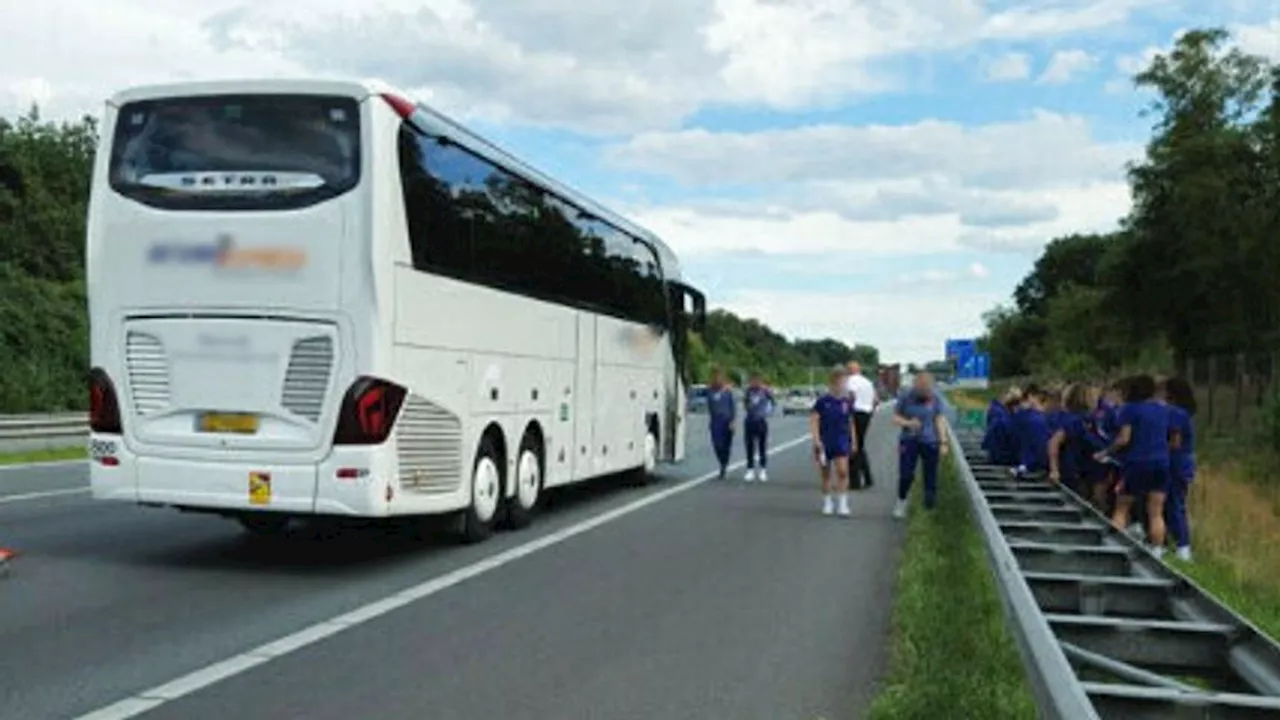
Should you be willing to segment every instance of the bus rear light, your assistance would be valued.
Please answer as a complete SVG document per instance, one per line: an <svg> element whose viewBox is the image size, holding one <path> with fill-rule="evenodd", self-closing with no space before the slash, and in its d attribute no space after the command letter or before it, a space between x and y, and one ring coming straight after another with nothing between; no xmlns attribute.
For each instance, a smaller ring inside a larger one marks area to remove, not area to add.
<svg viewBox="0 0 1280 720"><path fill-rule="evenodd" d="M117 396L114 386L106 372L100 368L93 368L89 375L90 404L89 423L92 432L103 434L122 434L121 414Z"/></svg>
<svg viewBox="0 0 1280 720"><path fill-rule="evenodd" d="M98 462L103 466L108 467L115 467L119 466L119 458L112 456L106 456L104 457L98 458Z"/></svg>
<svg viewBox="0 0 1280 720"><path fill-rule="evenodd" d="M391 93L383 93L381 96L401 118L406 120L416 112L416 106L412 101Z"/></svg>
<svg viewBox="0 0 1280 720"><path fill-rule="evenodd" d="M334 438L334 445L380 445L388 439L407 394L405 388L385 380L365 376L356 380L346 394L343 401Z"/></svg>
<svg viewBox="0 0 1280 720"><path fill-rule="evenodd" d="M337 479L344 480L355 480L367 477L370 474L368 469L362 468L357 468L347 467L338 469L335 474Z"/></svg>

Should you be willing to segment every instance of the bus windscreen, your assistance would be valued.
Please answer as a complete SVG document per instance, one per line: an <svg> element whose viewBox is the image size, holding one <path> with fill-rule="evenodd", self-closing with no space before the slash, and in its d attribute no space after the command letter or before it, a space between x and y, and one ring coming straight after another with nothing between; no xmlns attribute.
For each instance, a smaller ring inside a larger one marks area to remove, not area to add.
<svg viewBox="0 0 1280 720"><path fill-rule="evenodd" d="M223 95L164 98L127 103L119 111L111 148L109 178L112 189L124 196L154 208L177 210L260 210L301 208L338 196L357 186L360 175L360 118L358 101L349 97L306 95Z"/></svg>

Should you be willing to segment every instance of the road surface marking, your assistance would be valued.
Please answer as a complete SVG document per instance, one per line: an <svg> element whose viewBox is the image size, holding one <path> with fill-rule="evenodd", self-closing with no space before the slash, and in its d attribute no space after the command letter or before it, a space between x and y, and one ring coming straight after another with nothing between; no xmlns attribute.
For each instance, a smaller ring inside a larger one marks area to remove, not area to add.
<svg viewBox="0 0 1280 720"><path fill-rule="evenodd" d="M703 484L717 476L719 471L713 471L636 500L632 502L419 584L330 619L320 622L251 650L215 663L82 716L77 720L123 720L144 714L163 704L186 696L337 634L486 573ZM776 453L809 441L808 434L769 448L769 453ZM743 467L746 462L738 461L728 466L733 470Z"/></svg>
<svg viewBox="0 0 1280 720"><path fill-rule="evenodd" d="M76 488L34 492L9 495L0 495L0 505L19 502L74 495L86 494L90 492L90 488L86 487Z"/></svg>

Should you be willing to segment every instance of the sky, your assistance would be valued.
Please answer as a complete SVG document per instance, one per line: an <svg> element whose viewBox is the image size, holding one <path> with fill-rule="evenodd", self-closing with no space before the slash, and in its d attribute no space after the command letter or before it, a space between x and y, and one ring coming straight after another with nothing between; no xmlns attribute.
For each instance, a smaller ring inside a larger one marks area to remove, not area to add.
<svg viewBox="0 0 1280 720"><path fill-rule="evenodd" d="M1280 0L370 0L200 0L0 0L0 114L10 115L38 101L47 118L99 114L105 96L128 85L188 79L277 76L378 77L464 122L540 169L654 230L680 255L687 276L716 306L761 319L790 337L826 337L878 346L887 360L922 361L942 357L944 339L980 334L983 312L1005 301L1047 241L1067 233L1111 230L1130 207L1124 164L1140 156L1151 125L1131 76L1186 27L1228 27L1242 48L1280 60Z"/></svg>

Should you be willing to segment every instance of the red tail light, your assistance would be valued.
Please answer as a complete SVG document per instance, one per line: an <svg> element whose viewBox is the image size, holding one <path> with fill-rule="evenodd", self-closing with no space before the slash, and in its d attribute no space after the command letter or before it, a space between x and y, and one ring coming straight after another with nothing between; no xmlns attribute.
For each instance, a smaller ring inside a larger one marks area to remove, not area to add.
<svg viewBox="0 0 1280 720"><path fill-rule="evenodd" d="M383 93L381 96L402 119L407 119L415 113L416 107L413 102L400 96L389 93Z"/></svg>
<svg viewBox="0 0 1280 720"><path fill-rule="evenodd" d="M114 386L106 372L100 368L93 368L89 373L90 399L89 424L92 432L106 434L122 434L121 415L117 396Z"/></svg>
<svg viewBox="0 0 1280 720"><path fill-rule="evenodd" d="M386 441L392 430L406 396L405 388L385 380L371 377L360 377L351 387L344 398L334 438L335 445L379 445Z"/></svg>

